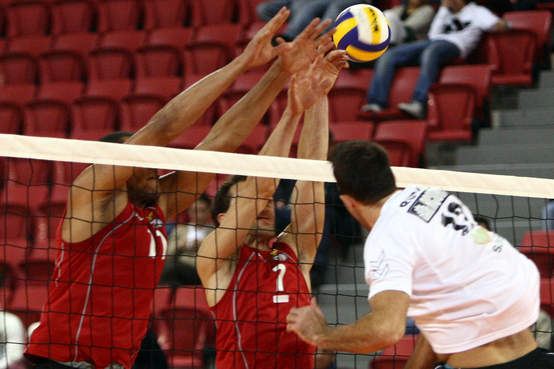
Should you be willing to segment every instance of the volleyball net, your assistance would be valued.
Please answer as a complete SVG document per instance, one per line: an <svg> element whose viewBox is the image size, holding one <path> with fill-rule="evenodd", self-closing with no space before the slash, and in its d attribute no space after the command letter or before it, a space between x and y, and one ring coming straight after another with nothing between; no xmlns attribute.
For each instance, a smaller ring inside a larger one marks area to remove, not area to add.
<svg viewBox="0 0 554 369"><path fill-rule="evenodd" d="M291 193L296 181L325 182L325 196L325 222L319 248L311 272L312 289L330 324L347 324L367 313L368 288L364 280L363 248L364 232L341 204L329 163L320 161L85 141L10 135L0 135L0 168L2 175L0 205L0 241L2 245L0 256L1 299L5 313L0 321L1 357L8 365L19 358L31 332L36 326L50 290L76 281L58 279L63 258L70 256L56 240L56 230L66 211L69 190L76 176L90 164L157 169L160 174L178 171L215 174L207 189L200 188L189 194L198 198L191 206L166 223L167 243L162 263L154 267L162 278L153 291L152 315L143 315L130 311L128 316L117 316L119 310L108 304L112 310L103 312L105 318L132 322L139 319L148 329L136 367L160 368L158 353L162 353L172 368L206 368L213 364L217 331L222 325L215 323L195 268L199 243L215 228L210 211L214 196L223 183L234 175L280 179L274 199L276 232L285 228L291 217ZM541 344L549 347L553 331L550 318L554 312L554 296L551 276L554 269L554 229L549 230L554 220L548 219L546 209L554 195L554 180L394 167L398 187L417 186L442 188L459 196L475 215L535 261L541 272L541 299L544 315L534 329ZM102 257L93 258L94 249L72 250L81 254L83 265L73 264L75 274L70 269L66 278L75 278L86 287L91 283L99 283L106 293L105 299L119 299L118 293L128 297L137 306L144 301L134 301L149 285L135 281L145 270L139 270L143 256L131 254L117 255L119 247L110 247L111 261L117 256L123 265L108 265L110 279L98 275L82 280L75 271L91 269ZM396 345L382 352L363 355L338 354L334 361L337 368L401 368L413 349L417 328L409 324L406 336ZM129 346L109 348L109 342L121 342L108 336L135 333L118 331L106 326L106 340L92 344L88 349L129 350ZM65 307L68 322L82 322L82 317L90 313L82 305ZM123 267L134 268L134 279L119 281L117 277ZM88 328L82 326L80 339L85 342L82 331L94 338L94 331L105 327L91 322ZM318 368L332 367L324 359ZM55 310L57 322L64 314ZM69 340L69 345L75 346L75 340ZM255 297L251 308L256 309ZM266 339L261 333L257 340Z"/></svg>

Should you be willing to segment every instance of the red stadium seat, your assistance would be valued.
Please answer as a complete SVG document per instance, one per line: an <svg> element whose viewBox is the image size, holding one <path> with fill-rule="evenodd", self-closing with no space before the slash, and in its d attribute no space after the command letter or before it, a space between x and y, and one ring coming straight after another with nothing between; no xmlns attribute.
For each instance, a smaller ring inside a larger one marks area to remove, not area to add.
<svg viewBox="0 0 554 369"><path fill-rule="evenodd" d="M24 117L25 117L23 133L26 135L56 137L65 137L70 123L70 117L69 110L66 104L58 101L42 100L35 100L24 106Z"/></svg>
<svg viewBox="0 0 554 369"><path fill-rule="evenodd" d="M82 81L85 76L85 64L81 56L78 52L53 50L42 54L39 59L39 64L41 80L41 83L68 81Z"/></svg>
<svg viewBox="0 0 554 369"><path fill-rule="evenodd" d="M95 10L92 2L85 0L61 0L54 4L52 8L53 20L52 29L52 33L56 35L60 34L88 32L92 30Z"/></svg>
<svg viewBox="0 0 554 369"><path fill-rule="evenodd" d="M518 248L519 251L535 262L542 277L546 277L550 278L554 273L554 232L550 231L530 231L525 234Z"/></svg>
<svg viewBox="0 0 554 369"><path fill-rule="evenodd" d="M237 79L230 89L221 96L217 103L219 113L222 114L229 110L232 106L238 102L243 96L255 86L261 78L262 78L263 74L259 72L249 72L237 78ZM265 123L270 120L270 112L268 112L264 118Z"/></svg>
<svg viewBox="0 0 554 369"><path fill-rule="evenodd" d="M98 3L98 31L103 32L138 29L142 11L140 3L138 0L103 0Z"/></svg>
<svg viewBox="0 0 554 369"><path fill-rule="evenodd" d="M40 284L28 284L17 287L14 298L8 309L11 312L17 315L23 322L26 327L35 322L39 321L43 304L46 302L48 294L48 289L46 285Z"/></svg>
<svg viewBox="0 0 554 369"><path fill-rule="evenodd" d="M508 21L513 29L524 30L530 31L534 33L537 41L537 45L536 55L540 57L547 53L551 46L551 34L550 32L552 20L552 14L548 11L537 10L539 11L520 11L508 12L504 14L503 18Z"/></svg>
<svg viewBox="0 0 554 369"><path fill-rule="evenodd" d="M38 99L59 101L68 104L72 103L76 99L81 96L84 90L84 85L82 82L72 81L66 82L58 82L41 84L38 93L37 97Z"/></svg>
<svg viewBox="0 0 554 369"><path fill-rule="evenodd" d="M18 284L19 277L15 269L7 262L2 262L0 265L0 274L2 278L0 286L0 308L3 310L7 310L8 306L12 304ZM7 254L13 251L13 247L4 247L4 254ZM1 257L0 258L3 258L3 254Z"/></svg>
<svg viewBox="0 0 554 369"><path fill-rule="evenodd" d="M38 35L31 35L27 36L19 37L9 39L7 43L7 51L15 53L26 53L35 57L36 57L40 54L49 50L51 46L52 42L52 38L50 36Z"/></svg>
<svg viewBox="0 0 554 369"><path fill-rule="evenodd" d="M548 277L546 278L541 278L540 285L540 293L541 309L545 310L551 317L554 313L554 279Z"/></svg>
<svg viewBox="0 0 554 369"><path fill-rule="evenodd" d="M90 52L95 49L98 43L98 35L94 33L73 33L71 34L65 34L59 35L54 39L53 44L53 49L56 50L73 51L79 53L84 57Z"/></svg>
<svg viewBox="0 0 554 369"><path fill-rule="evenodd" d="M100 48L91 52L88 59L89 63L88 68L88 72L89 80L102 80L127 79L131 77L134 69L133 55L128 51L123 49L107 48Z"/></svg>
<svg viewBox="0 0 554 369"><path fill-rule="evenodd" d="M332 132L335 142L341 142L351 140L372 140L373 134L375 127L372 123L365 121L348 121L346 122L339 122L330 124L330 131Z"/></svg>
<svg viewBox="0 0 554 369"><path fill-rule="evenodd" d="M512 31L487 34L488 61L493 67L492 81L493 85L504 85L531 86L533 82L532 71L536 53L536 45L537 43L535 34L529 31L521 30L510 30Z"/></svg>
<svg viewBox="0 0 554 369"><path fill-rule="evenodd" d="M414 351L415 348L416 336L405 336L393 346L385 349L381 355L376 357L370 364L371 369L403 369L408 360Z"/></svg>
<svg viewBox="0 0 554 369"><path fill-rule="evenodd" d="M424 121L406 120L408 121L390 121L378 125L375 133L374 140L385 148L388 154L391 165L398 166L419 167L420 160L424 152L425 139L426 137L427 123Z"/></svg>
<svg viewBox="0 0 554 369"><path fill-rule="evenodd" d="M239 4L239 20L241 24L251 24L259 20L256 13L256 6L266 0L238 0Z"/></svg>
<svg viewBox="0 0 554 369"><path fill-rule="evenodd" d="M21 108L18 104L7 102L0 102L0 133L9 134L20 134L22 127L23 116ZM0 89L0 94L2 93Z"/></svg>
<svg viewBox="0 0 554 369"><path fill-rule="evenodd" d="M211 0L209 3L204 0L191 0L192 10L193 25L198 26L229 23L233 22L233 17L236 10L236 0Z"/></svg>
<svg viewBox="0 0 554 369"><path fill-rule="evenodd" d="M412 96L419 74L419 67L405 67L397 70L389 95L389 107L381 112L379 113L362 113L360 116L377 121L398 119L406 116L397 107L398 104L402 102L408 102L412 100Z"/></svg>
<svg viewBox="0 0 554 369"><path fill-rule="evenodd" d="M210 130L210 126L200 125L196 125L189 128L182 134L171 143L171 147L186 149L193 149L206 137Z"/></svg>
<svg viewBox="0 0 554 369"><path fill-rule="evenodd" d="M132 85L132 81L128 79L115 79L113 80L90 80L87 86L85 93L86 96L96 96L107 97L112 99L119 100L130 93Z"/></svg>
<svg viewBox="0 0 554 369"><path fill-rule="evenodd" d="M20 205L10 204L9 203L1 206L0 213L0 242L8 244L12 244L12 241L17 240L27 240L31 234L32 220L28 207Z"/></svg>
<svg viewBox="0 0 554 369"><path fill-rule="evenodd" d="M50 178L52 173L52 167L51 162L42 160L26 159L21 159L11 158L7 164L8 178L13 182L29 186L46 185L50 182Z"/></svg>
<svg viewBox="0 0 554 369"><path fill-rule="evenodd" d="M428 139L432 141L463 141L470 142L472 138L472 121L475 113L476 95L474 88L471 86L463 84L440 84L435 86L430 90L428 106L429 107L428 118L429 128Z"/></svg>
<svg viewBox="0 0 554 369"><path fill-rule="evenodd" d="M34 84L37 79L37 65L34 58L31 55L23 53L7 53L0 56L0 72L4 77L4 82L6 85L27 84Z"/></svg>
<svg viewBox="0 0 554 369"><path fill-rule="evenodd" d="M221 24L216 24L208 25L197 28L195 36L193 41L198 42L212 42L224 44L231 48L239 41L241 37L242 29L240 25L236 24Z"/></svg>
<svg viewBox="0 0 554 369"><path fill-rule="evenodd" d="M34 257L40 256L43 250L47 250L49 248L55 252L54 248L57 229L65 211L65 202L52 202L48 201L39 206L39 211L37 215L34 219L33 248ZM56 255L49 255L48 260ZM38 250L41 252L34 252Z"/></svg>
<svg viewBox="0 0 554 369"><path fill-rule="evenodd" d="M105 33L100 37L99 44L101 48L115 48L124 49L133 52L140 48L145 42L146 38L146 32L137 30L123 30L119 31L113 31Z"/></svg>
<svg viewBox="0 0 554 369"><path fill-rule="evenodd" d="M245 140L237 150L237 152L247 154L257 154L264 144L268 136L268 130L267 126L257 125L252 131L251 133Z"/></svg>
<svg viewBox="0 0 554 369"><path fill-rule="evenodd" d="M39 204L47 198L49 190L49 185L51 174L51 167L50 162L37 160L25 159L9 159L5 168L7 175L7 183L3 190L1 202L25 209L36 210ZM17 235L13 238L27 238L32 234L28 234L23 237Z"/></svg>
<svg viewBox="0 0 554 369"><path fill-rule="evenodd" d="M341 73L334 87L329 94L329 101L330 119L333 121L349 121L356 120L361 106L365 103L368 85L371 78L369 74L352 73L344 72L346 73Z"/></svg>
<svg viewBox="0 0 554 369"><path fill-rule="evenodd" d="M3 102L13 103L19 105L23 105L30 101L35 97L36 93L36 85L32 84L23 84L21 85L14 85L0 86L0 101Z"/></svg>
<svg viewBox="0 0 554 369"><path fill-rule="evenodd" d="M53 172L53 183L58 186L53 186L51 198L58 200L65 201L67 197L68 186L72 184L74 180L88 165L83 163L61 162L57 161L52 165L54 165ZM55 194L53 193L56 188L57 193Z"/></svg>
<svg viewBox="0 0 554 369"><path fill-rule="evenodd" d="M182 70L183 65L181 57L181 52L176 48L169 46L147 46L142 48L135 54L137 71L137 76L140 77L150 78L155 77L170 77L183 76L184 74Z"/></svg>
<svg viewBox="0 0 554 369"><path fill-rule="evenodd" d="M188 19L190 10L189 9L187 0L158 0L154 1L150 0L145 2L145 29L173 28L174 27L183 27L188 24Z"/></svg>
<svg viewBox="0 0 554 369"><path fill-rule="evenodd" d="M72 105L72 138L79 138L75 136L80 132L93 131L97 132L102 131L115 131L118 125L118 105L116 100L104 97L95 97L83 96L75 101Z"/></svg>
<svg viewBox="0 0 554 369"><path fill-rule="evenodd" d="M178 94L182 91L182 80L177 77L165 77L160 78L140 78L136 80L134 92L136 94L157 95L163 97L164 101L167 101L172 98Z"/></svg>
<svg viewBox="0 0 554 369"><path fill-rule="evenodd" d="M193 36L193 29L189 28L163 28L159 29L155 29L151 31L148 37L147 44L150 45L155 45L172 46L178 49L182 49L192 40Z"/></svg>
<svg viewBox="0 0 554 369"><path fill-rule="evenodd" d="M164 105L164 101L162 97L151 95L129 95L121 100L121 130L134 131L145 125L155 113L159 111Z"/></svg>
<svg viewBox="0 0 554 369"><path fill-rule="evenodd" d="M46 35L48 32L50 20L50 15L48 5L43 2L37 1L25 1L23 2L13 2L7 7L8 25L7 33L8 37L15 37L31 35Z"/></svg>

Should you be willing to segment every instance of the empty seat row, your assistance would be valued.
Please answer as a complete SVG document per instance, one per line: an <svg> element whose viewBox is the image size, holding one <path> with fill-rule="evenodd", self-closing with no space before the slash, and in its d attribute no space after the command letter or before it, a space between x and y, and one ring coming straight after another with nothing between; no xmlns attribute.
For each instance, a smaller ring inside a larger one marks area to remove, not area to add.
<svg viewBox="0 0 554 369"><path fill-rule="evenodd" d="M5 6L4 10L0 15L0 29L5 28L7 37L19 37L33 35L61 34L79 32L100 32L139 29L151 29L175 27L196 26L237 22L244 24L252 23L255 19L255 5L260 1L252 0L136 0L103 0L99 1L85 0L62 0L51 3L40 1L13 2Z"/></svg>

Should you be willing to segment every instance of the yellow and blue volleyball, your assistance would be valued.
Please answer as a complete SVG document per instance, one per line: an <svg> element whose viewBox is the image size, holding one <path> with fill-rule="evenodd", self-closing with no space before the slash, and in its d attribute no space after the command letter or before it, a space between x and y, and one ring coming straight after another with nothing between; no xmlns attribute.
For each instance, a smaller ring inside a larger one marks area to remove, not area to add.
<svg viewBox="0 0 554 369"><path fill-rule="evenodd" d="M336 31L332 37L337 48L345 50L350 58L354 61L366 62L379 58L389 47L391 32L385 16L379 9L373 6L365 4L357 4L349 7L339 14L335 22Z"/></svg>

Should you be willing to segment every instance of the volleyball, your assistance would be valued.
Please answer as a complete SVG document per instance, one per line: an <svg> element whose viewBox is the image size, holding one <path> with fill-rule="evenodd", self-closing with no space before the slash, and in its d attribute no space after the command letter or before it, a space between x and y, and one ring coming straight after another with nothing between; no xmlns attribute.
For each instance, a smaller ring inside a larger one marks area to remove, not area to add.
<svg viewBox="0 0 554 369"><path fill-rule="evenodd" d="M373 6L365 4L357 4L349 7L340 13L335 22L336 31L332 37L337 48L345 50L349 56L353 61L366 62L376 59L382 55L388 48L390 41L391 32L385 16L379 9Z"/></svg>

